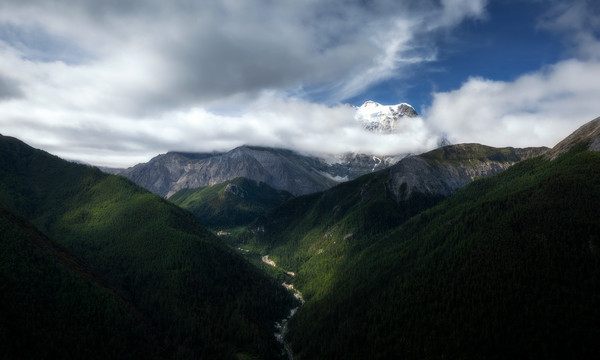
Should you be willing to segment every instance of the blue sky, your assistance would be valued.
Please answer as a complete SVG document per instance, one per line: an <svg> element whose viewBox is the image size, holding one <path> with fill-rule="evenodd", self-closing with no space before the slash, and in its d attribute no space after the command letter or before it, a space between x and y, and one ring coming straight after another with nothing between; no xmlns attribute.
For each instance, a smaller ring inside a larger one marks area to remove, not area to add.
<svg viewBox="0 0 600 360"><path fill-rule="evenodd" d="M129 0L113 1L80 0L4 0L0 5L0 133L13 136L65 158L112 166L129 166L170 150L195 151L227 150L243 144L285 147L312 153L362 152L388 154L425 151L434 147L442 134L455 142L477 142L495 146L551 146L584 123L600 115L600 5L594 0L362 0L328 1L220 0L190 1ZM383 104L410 103L423 115L405 126L404 133L389 135L366 134L354 118L354 108L371 99Z"/></svg>
<svg viewBox="0 0 600 360"><path fill-rule="evenodd" d="M437 56L435 60L418 65L402 74L399 79L390 79L374 86L354 97L347 100L357 106L370 99L375 98L380 102L392 104L401 100L411 104L418 110L431 104L433 93L449 91L459 88L468 78L473 76L496 80L510 81L526 73L538 70L544 66L555 63L565 56L566 50L562 43L562 39L551 32L540 28L540 22L548 6L548 2L534 1L505 0L488 2L485 13L481 18L466 20L449 32L440 35L436 42Z"/></svg>

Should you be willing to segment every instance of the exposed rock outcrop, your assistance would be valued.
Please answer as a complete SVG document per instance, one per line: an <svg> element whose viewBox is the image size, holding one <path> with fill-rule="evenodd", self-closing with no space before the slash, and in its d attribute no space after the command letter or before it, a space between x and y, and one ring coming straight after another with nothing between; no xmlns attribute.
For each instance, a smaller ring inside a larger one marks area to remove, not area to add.
<svg viewBox="0 0 600 360"><path fill-rule="evenodd" d="M547 152L546 157L553 160L572 149L574 147L581 144L586 144L588 149L594 151L600 151L600 117L599 117L583 125L570 135L556 145L549 151Z"/></svg>
<svg viewBox="0 0 600 360"><path fill-rule="evenodd" d="M275 189L287 191L296 196L325 190L343 181L351 180L361 175L383 169L397 162L403 155L382 157L360 154L347 154L339 156L331 156L327 158L303 155L290 150L249 146L243 146L224 153L191 153L171 152L157 156L146 163L140 164L128 169L110 171L126 176L138 184L163 197L168 197L182 189L193 189L221 183L235 178L242 177L267 184Z"/></svg>
<svg viewBox="0 0 600 360"><path fill-rule="evenodd" d="M386 186L394 195L397 201L407 200L414 193L448 196L478 177L486 177L499 173L519 161L542 154L548 150L547 148L528 148L524 149L506 148L495 148L477 144L460 144L447 146L424 154L405 158L390 168L390 175Z"/></svg>

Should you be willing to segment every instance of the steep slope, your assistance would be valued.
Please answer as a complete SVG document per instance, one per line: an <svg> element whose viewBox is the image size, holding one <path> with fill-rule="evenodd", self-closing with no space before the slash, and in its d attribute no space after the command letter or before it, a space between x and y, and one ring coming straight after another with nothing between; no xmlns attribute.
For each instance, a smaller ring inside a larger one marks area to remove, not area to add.
<svg viewBox="0 0 600 360"><path fill-rule="evenodd" d="M239 178L216 185L208 186L197 189L182 189L169 198L169 201L190 211L199 218L204 225L212 229L229 229L247 225L258 217L285 201L293 197L289 192L274 189L266 184L243 178Z"/></svg>
<svg viewBox="0 0 600 360"><path fill-rule="evenodd" d="M122 350L126 348L129 358L159 358L160 351L146 321L140 317L138 312L101 279L97 277L92 269L65 249L42 234L30 223L0 206L0 283L2 287L0 294L0 352L1 358L122 358Z"/></svg>
<svg viewBox="0 0 600 360"><path fill-rule="evenodd" d="M112 169L107 172L121 174L156 194L167 198L182 189L193 189L216 184L242 177L267 184L275 189L288 191L295 196L325 190L340 182L355 178L361 175L385 168L399 160L403 156L376 156L360 154L347 154L336 156L317 157L302 155L290 150L250 146L242 146L225 153L187 153L171 152L158 156L143 164L119 171Z"/></svg>
<svg viewBox="0 0 600 360"><path fill-rule="evenodd" d="M97 169L67 162L41 151L36 150L13 138L0 137L0 204L25 217L45 234L67 248L94 268L148 318L161 337L160 344L164 344L166 357L229 358L241 353L264 358L279 358L280 348L273 338L274 322L283 317L292 301L287 292L229 249L200 225L193 215L155 196L124 178L105 174Z"/></svg>
<svg viewBox="0 0 600 360"><path fill-rule="evenodd" d="M494 175L520 160L544 152L544 148L530 149L494 148L476 144L448 146L422 155L406 158L390 168L339 185L327 191L293 199L276 208L266 216L250 226L242 241L247 246L263 253L269 253L271 258L283 267L296 273L294 284L303 292L305 299L319 298L328 288L331 278L338 269L338 265L349 256L360 252L377 238L421 211L435 204L475 178Z"/></svg>
<svg viewBox="0 0 600 360"><path fill-rule="evenodd" d="M594 358L600 350L600 258L598 252L600 233L600 154L586 151L587 143L551 162L542 158L526 160L493 177L476 181L433 208L416 216L386 236L372 239L373 243L355 256L346 258L331 278L326 293L317 300L307 302L289 324L289 339L296 354L303 359L422 358L500 359L513 358Z"/></svg>
<svg viewBox="0 0 600 360"><path fill-rule="evenodd" d="M410 198L412 192L447 196L450 195L476 178L490 176L505 170L516 162L539 155L547 151L547 148L527 148L523 149L507 148L495 148L477 144L456 144L442 147L421 155L407 158L391 168L389 187L398 200Z"/></svg>
<svg viewBox="0 0 600 360"><path fill-rule="evenodd" d="M123 174L137 183L157 194L167 197L182 189L202 187L208 185L215 185L235 178L242 177L265 183L276 189L285 190L295 195L323 190L333 185L335 181L318 171L319 163L316 159L302 156L287 150L273 149L243 146L226 153L208 154L198 154L170 153L156 157L146 164L139 164L132 168L126 170Z"/></svg>
<svg viewBox="0 0 600 360"><path fill-rule="evenodd" d="M569 151L574 147L585 143L588 149L594 151L600 151L600 117L585 124L559 143L545 155L550 159L555 159L561 155Z"/></svg>

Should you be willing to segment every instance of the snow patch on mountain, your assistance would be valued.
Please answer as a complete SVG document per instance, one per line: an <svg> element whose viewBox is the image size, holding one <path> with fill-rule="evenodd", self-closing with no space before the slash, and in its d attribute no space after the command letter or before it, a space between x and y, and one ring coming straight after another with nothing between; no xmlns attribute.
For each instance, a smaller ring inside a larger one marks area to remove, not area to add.
<svg viewBox="0 0 600 360"><path fill-rule="evenodd" d="M410 125L411 119L419 117L415 109L410 105L406 103L402 103L394 105L383 105L373 101L367 101L361 106L356 108L355 119L361 123L365 129L376 133L388 134L397 133L401 133L404 128Z"/></svg>

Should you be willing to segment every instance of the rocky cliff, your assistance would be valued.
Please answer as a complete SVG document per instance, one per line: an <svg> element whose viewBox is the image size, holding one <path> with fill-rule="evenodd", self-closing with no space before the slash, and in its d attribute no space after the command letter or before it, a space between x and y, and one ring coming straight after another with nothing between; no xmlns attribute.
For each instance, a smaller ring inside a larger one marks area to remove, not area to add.
<svg viewBox="0 0 600 360"><path fill-rule="evenodd" d="M542 154L548 150L547 148L528 148L524 149L506 148L495 148L477 144L460 144L446 146L421 155L408 157L402 160L390 168L390 174L386 186L395 195L397 202L410 198L413 193L420 193L430 195L440 195L447 196L479 177L486 177L499 173L519 161Z"/></svg>
<svg viewBox="0 0 600 360"><path fill-rule="evenodd" d="M546 155L549 159L553 160L572 149L575 146L583 144L590 150L595 151L600 151L600 117L599 117L583 125L570 135L553 147Z"/></svg>
<svg viewBox="0 0 600 360"><path fill-rule="evenodd" d="M217 184L240 177L263 182L276 189L287 191L296 196L325 190L341 182L353 179L359 176L385 168L397 162L402 156L376 156L360 154L347 154L338 156L322 157L303 155L290 150L250 146L242 146L225 153L191 153L171 152L157 156L147 163L139 164L131 168L115 171L129 178L138 184L159 195L167 197L182 189L193 189Z"/></svg>

